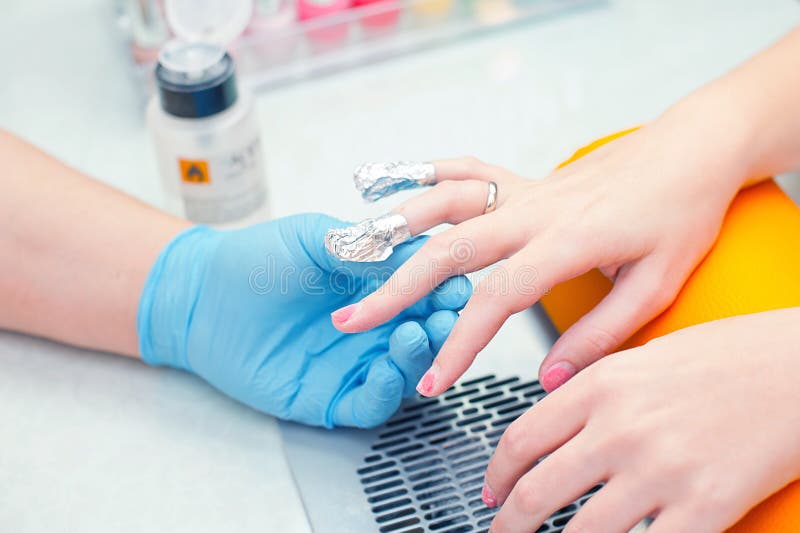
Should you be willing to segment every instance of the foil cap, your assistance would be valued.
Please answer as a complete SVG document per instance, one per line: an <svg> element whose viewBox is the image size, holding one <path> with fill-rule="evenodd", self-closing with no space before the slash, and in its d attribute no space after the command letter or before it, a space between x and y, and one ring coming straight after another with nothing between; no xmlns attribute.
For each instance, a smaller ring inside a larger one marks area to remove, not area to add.
<svg viewBox="0 0 800 533"><path fill-rule="evenodd" d="M435 169L433 163L425 163L400 161L398 162L376 162L364 164L355 169L353 176L356 187L367 202L373 202L401 191L436 184Z"/></svg>
<svg viewBox="0 0 800 533"><path fill-rule="evenodd" d="M376 218L366 219L355 225L344 228L328 230L325 239L325 246L330 254L343 261L366 262L376 262L385 260L393 254L394 247L411 237L407 221L403 215L397 214L389 214Z"/></svg>

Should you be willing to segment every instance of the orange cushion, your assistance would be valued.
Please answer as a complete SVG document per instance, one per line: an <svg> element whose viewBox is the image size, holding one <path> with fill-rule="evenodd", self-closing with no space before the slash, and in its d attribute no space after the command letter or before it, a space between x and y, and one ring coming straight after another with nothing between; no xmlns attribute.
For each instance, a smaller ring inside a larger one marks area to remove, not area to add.
<svg viewBox="0 0 800 533"><path fill-rule="evenodd" d="M641 345L654 338L688 326L730 316L781 308L800 306L800 209L772 180L741 190L730 207L715 245L689 278L673 304L624 343L623 348ZM557 329L562 332L598 303L611 289L611 281L595 270L553 288L541 301ZM730 532L793 533L800 531L800 480L784 488L751 510ZM633 130L629 130L599 140L577 151L564 165L571 163L600 146Z"/></svg>

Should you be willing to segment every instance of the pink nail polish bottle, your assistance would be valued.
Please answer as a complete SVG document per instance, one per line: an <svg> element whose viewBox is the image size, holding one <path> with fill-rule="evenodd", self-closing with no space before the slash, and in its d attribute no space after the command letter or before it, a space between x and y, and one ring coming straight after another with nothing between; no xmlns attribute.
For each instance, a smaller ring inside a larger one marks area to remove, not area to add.
<svg viewBox="0 0 800 533"><path fill-rule="evenodd" d="M333 16L346 10L352 6L352 0L298 0L297 4L298 16L299 20L304 21L329 16ZM346 40L348 31L347 23L335 24L327 25L318 28L310 29L307 33L308 38L316 44L325 47L338 45Z"/></svg>
<svg viewBox="0 0 800 533"><path fill-rule="evenodd" d="M363 26L367 31L376 32L382 32L391 29L397 25L400 17L400 11L397 0L354 0L354 7L369 6L375 6L378 11L374 14L365 15L361 21Z"/></svg>

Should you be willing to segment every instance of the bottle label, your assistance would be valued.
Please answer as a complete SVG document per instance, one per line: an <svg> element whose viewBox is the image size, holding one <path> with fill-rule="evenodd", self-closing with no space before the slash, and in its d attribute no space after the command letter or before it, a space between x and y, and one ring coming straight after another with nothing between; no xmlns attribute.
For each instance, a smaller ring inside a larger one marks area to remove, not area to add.
<svg viewBox="0 0 800 533"><path fill-rule="evenodd" d="M208 161L202 160L195 160L179 159L180 172L182 181L188 183L210 183L210 178L208 170Z"/></svg>
<svg viewBox="0 0 800 533"><path fill-rule="evenodd" d="M213 156L207 159L178 159L181 181L181 190L187 218L195 222L214 224L225 223L245 217L263 205L266 197L263 167L263 159L259 139L256 138L241 148Z"/></svg>

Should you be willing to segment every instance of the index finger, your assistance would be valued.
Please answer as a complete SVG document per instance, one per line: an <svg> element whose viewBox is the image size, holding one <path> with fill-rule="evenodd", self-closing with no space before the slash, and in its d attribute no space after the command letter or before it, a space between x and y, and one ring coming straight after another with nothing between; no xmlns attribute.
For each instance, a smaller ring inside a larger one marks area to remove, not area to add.
<svg viewBox="0 0 800 533"><path fill-rule="evenodd" d="M483 495L485 503L491 507L502 504L511 492L518 480L536 464L539 459L560 447L577 435L585 426L588 416L587 402L588 396L580 387L566 386L546 396L522 415L508 427L502 436L487 466Z"/></svg>
<svg viewBox="0 0 800 533"><path fill-rule="evenodd" d="M495 231L497 212L469 220L429 239L415 254L398 268L380 288L357 303L334 312L332 318L335 327L341 331L351 333L365 331L384 323L398 315L402 311L415 303L447 279L453 276L474 271L494 263L503 258L514 249L516 242L510 232L499 232Z"/></svg>

